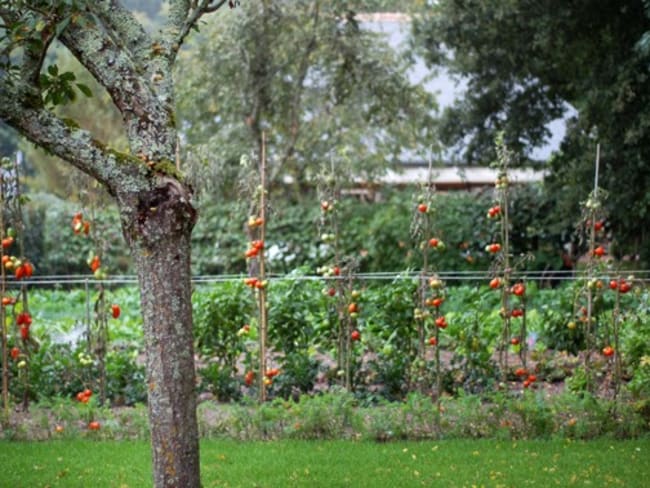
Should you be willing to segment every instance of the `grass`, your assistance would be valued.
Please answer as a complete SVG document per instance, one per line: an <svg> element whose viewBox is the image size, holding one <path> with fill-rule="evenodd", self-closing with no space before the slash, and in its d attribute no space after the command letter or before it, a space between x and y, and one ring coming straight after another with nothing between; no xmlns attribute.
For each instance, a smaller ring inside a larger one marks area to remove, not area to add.
<svg viewBox="0 0 650 488"><path fill-rule="evenodd" d="M204 487L404 487L429 486L452 487L564 487L579 486L602 487L608 486L645 487L650 476L650 439L626 441L602 440L586 442L559 441L459 441L378 443L343 441L298 441L264 442L202 441L202 475ZM149 446L144 442L97 442L86 440L60 440L44 442L0 442L0 464L3 468L0 483L1 487L94 487L140 488L151 485Z"/></svg>

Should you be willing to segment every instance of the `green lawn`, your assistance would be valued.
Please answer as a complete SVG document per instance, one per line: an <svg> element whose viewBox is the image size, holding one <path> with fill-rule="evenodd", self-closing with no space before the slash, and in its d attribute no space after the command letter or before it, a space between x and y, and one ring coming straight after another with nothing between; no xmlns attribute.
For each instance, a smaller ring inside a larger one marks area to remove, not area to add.
<svg viewBox="0 0 650 488"><path fill-rule="evenodd" d="M461 487L585 487L647 487L650 479L650 439L629 441L602 440L587 442L555 441L508 442L488 441L456 441L388 443L337 441L332 442L308 441L258 442L202 441L202 473L205 487L287 487L294 486L317 487L407 487L414 486ZM63 440L46 442L0 442L1 487L124 487L138 488L150 486L149 445L143 442L96 442L84 440Z"/></svg>

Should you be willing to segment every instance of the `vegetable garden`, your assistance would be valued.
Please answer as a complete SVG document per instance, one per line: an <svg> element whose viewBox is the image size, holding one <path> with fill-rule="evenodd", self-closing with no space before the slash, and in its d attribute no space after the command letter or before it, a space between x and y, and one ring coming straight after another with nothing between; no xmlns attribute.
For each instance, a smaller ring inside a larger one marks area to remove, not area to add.
<svg viewBox="0 0 650 488"><path fill-rule="evenodd" d="M627 272L607 252L606 218L597 186L585 202L578 229L585 256L578 271L555 274L552 287L546 274L526 269L535 256L512 252L508 168L514 156L499 142L498 176L491 205L484 216L493 228L481 253L493 260L487 271L444 272L435 263L448 247L436 225L436 216L445 211L429 183L414 197L410 235L422 269L394 273L362 273L357 260L340 245L344 223L339 212L343 188L334 171L323 173L318 192L320 243L328 260L316 269L305 266L283 275L269 274L267 261L269 208L264 163L256 169L249 162L247 238L247 274L195 278L193 298L196 363L203 433L241 438L330 438L365 435L375 439L467 437L546 437L552 435L588 438L606 434L629 438L646 433L650 419L650 295L645 271ZM13 438L76 434L105 436L146 435L139 408L132 410L134 417L123 421L110 407L141 405L147 398L139 301L132 277L109 275L103 256L107 244L92 220L93 208L72 215L70 234L91 243L87 276L39 277L24 248L18 168L5 159L2 284L4 435ZM41 420L37 425L9 415L12 403L26 412L34 401Z"/></svg>

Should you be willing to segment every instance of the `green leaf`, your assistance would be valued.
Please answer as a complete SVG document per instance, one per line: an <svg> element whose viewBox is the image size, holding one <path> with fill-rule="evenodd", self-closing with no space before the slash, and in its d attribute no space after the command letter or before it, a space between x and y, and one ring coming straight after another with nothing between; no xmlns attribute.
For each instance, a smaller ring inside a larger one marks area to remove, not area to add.
<svg viewBox="0 0 650 488"><path fill-rule="evenodd" d="M76 83L77 88L87 97L92 97L93 95L91 89L86 85L82 83Z"/></svg>

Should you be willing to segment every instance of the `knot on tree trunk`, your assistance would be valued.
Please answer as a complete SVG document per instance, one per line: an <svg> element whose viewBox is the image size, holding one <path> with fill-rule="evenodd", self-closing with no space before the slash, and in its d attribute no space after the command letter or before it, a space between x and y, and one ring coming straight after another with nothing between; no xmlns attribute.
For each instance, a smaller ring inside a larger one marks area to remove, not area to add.
<svg viewBox="0 0 650 488"><path fill-rule="evenodd" d="M140 240L150 249L155 248L157 243L172 236L183 235L189 236L197 218L197 212L191 202L191 190L173 178L161 177L156 187L138 195L136 218L132 229L134 238Z"/></svg>

